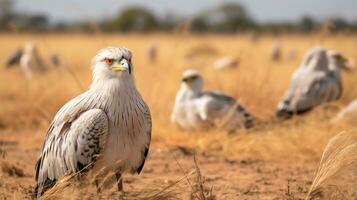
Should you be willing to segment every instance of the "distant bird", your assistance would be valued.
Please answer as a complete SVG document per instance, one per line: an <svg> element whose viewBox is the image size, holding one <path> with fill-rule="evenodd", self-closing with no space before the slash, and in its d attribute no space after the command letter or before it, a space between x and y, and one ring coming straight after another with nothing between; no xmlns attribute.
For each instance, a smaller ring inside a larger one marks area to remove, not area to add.
<svg viewBox="0 0 357 200"><path fill-rule="evenodd" d="M311 110L315 107L324 103L337 100L342 96L342 84L340 70L346 68L346 59L339 52L332 50L327 51L320 47L315 47L307 52L300 67L293 74L290 86L283 99L278 106L277 116L281 118L288 118L295 114L301 114Z"/></svg>
<svg viewBox="0 0 357 200"><path fill-rule="evenodd" d="M219 59L213 64L213 68L217 70L227 69L236 68L239 66L239 62L238 58L230 57L225 57L220 59Z"/></svg>
<svg viewBox="0 0 357 200"><path fill-rule="evenodd" d="M55 116L47 132L42 152L36 164L36 193L38 197L66 175L90 170L91 174L115 172L118 182L118 189L122 191L122 182L121 175L126 172L140 173L143 168L145 160L148 154L151 138L152 124L150 110L137 89L133 75L132 54L130 50L125 48L109 47L100 51L92 60L93 78L90 89L65 104ZM96 180L100 181L101 175Z"/></svg>
<svg viewBox="0 0 357 200"><path fill-rule="evenodd" d="M50 64L51 62L54 67L59 67L61 66L61 62L59 57L58 54L52 53L49 55Z"/></svg>
<svg viewBox="0 0 357 200"><path fill-rule="evenodd" d="M155 62L157 58L158 48L158 46L154 43L153 43L149 45L148 50L148 57L151 62Z"/></svg>
<svg viewBox="0 0 357 200"><path fill-rule="evenodd" d="M252 43L256 43L260 41L261 37L261 35L257 32L253 32L250 36L250 40Z"/></svg>
<svg viewBox="0 0 357 200"><path fill-rule="evenodd" d="M281 45L279 41L275 41L272 46L271 55L271 59L274 61L278 61L280 60L282 56L281 53L282 55Z"/></svg>
<svg viewBox="0 0 357 200"><path fill-rule="evenodd" d="M41 74L45 72L49 69L49 66L45 64L45 63L39 54L36 46L32 43L26 43L24 47L22 48L18 48L14 53L10 55L6 62L6 67L9 68L14 67L12 66L20 65L20 69L22 70L25 75L26 79L32 79L35 74ZM58 55L51 53L49 57L50 64L57 67L60 66L60 61Z"/></svg>
<svg viewBox="0 0 357 200"><path fill-rule="evenodd" d="M23 54L23 49L21 48L17 48L16 51L13 52L7 59L5 63L5 66L8 68L10 68L16 65L17 64L19 64L21 57Z"/></svg>
<svg viewBox="0 0 357 200"><path fill-rule="evenodd" d="M347 118L354 119L355 122L357 122L357 99L353 101L339 112L336 117L333 121L339 121L339 120Z"/></svg>
<svg viewBox="0 0 357 200"><path fill-rule="evenodd" d="M232 97L223 94L219 92L211 91L202 91L203 87L203 78L198 71L191 69L184 71L180 88L176 96L175 103L171 117L171 121L182 129L191 130L209 129L214 128L222 129L229 132L233 132L237 129L243 127L248 128L253 125L254 118L249 112Z"/></svg>

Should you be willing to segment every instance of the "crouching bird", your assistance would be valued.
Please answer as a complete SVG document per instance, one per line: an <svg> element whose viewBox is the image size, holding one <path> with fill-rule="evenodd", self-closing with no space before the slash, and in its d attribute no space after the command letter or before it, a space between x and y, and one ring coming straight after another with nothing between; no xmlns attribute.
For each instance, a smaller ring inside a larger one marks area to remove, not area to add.
<svg viewBox="0 0 357 200"><path fill-rule="evenodd" d="M280 103L279 102L277 112L276 114L278 118L283 119L289 118L296 114L302 114L312 110L313 109L318 106L328 102L337 101L341 97L343 90L341 70L348 70L347 61L340 52L333 50L329 50L319 47L315 47L308 51L301 65L294 73L291 80L290 86Z"/></svg>
<svg viewBox="0 0 357 200"><path fill-rule="evenodd" d="M241 128L251 128L254 124L254 117L237 101L233 97L225 95L218 91L203 91L204 81L202 75L197 71L193 69L184 70L180 88L176 95L175 104L171 116L172 123L185 130L207 130L215 128L231 133L235 132Z"/></svg>
<svg viewBox="0 0 357 200"><path fill-rule="evenodd" d="M100 51L92 60L93 79L89 90L71 100L62 107L54 118L47 132L41 154L35 166L36 174L36 196L40 196L64 176L83 172L96 174L98 172L114 172L118 180L118 189L122 191L122 180L121 175L126 172L135 173L141 173L150 146L152 125L150 112L148 107L136 87L133 73L132 54L130 50L125 48L109 47Z"/></svg>

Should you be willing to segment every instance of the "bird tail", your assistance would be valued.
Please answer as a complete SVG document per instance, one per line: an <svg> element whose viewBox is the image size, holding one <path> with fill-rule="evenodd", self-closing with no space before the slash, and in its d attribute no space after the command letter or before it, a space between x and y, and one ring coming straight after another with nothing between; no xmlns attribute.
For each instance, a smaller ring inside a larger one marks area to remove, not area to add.
<svg viewBox="0 0 357 200"><path fill-rule="evenodd" d="M300 109L296 111L295 112L285 108L281 109L278 109L278 111L276 113L277 118L283 120L291 118L294 114L301 115L305 114L309 112L314 108L311 107L306 107L308 108Z"/></svg>
<svg viewBox="0 0 357 200"><path fill-rule="evenodd" d="M34 194L36 198L38 198L42 196L45 192L51 188L56 184L56 180L52 180L47 178L45 182L43 183L37 183L36 188L35 186Z"/></svg>
<svg viewBox="0 0 357 200"><path fill-rule="evenodd" d="M276 113L276 117L281 120L283 120L288 119L292 117L294 113L291 109L289 109L290 100L288 99L287 99L283 100L283 101L279 103L278 108Z"/></svg>
<svg viewBox="0 0 357 200"><path fill-rule="evenodd" d="M40 197L41 196L49 189L53 187L56 183L56 179L52 180L48 178L43 182L39 182L38 176L39 178L39 172L41 165L42 158L40 157L36 163L35 168L36 173L35 178L37 183L34 192L34 197L35 199Z"/></svg>
<svg viewBox="0 0 357 200"><path fill-rule="evenodd" d="M291 118L293 116L293 112L289 110L285 109L278 109L276 113L276 116L277 118L282 120Z"/></svg>
<svg viewBox="0 0 357 200"><path fill-rule="evenodd" d="M247 129L248 129L254 126L255 118L255 117L248 112L243 106L239 105L238 104L237 109L238 114L242 116L243 118L243 127Z"/></svg>

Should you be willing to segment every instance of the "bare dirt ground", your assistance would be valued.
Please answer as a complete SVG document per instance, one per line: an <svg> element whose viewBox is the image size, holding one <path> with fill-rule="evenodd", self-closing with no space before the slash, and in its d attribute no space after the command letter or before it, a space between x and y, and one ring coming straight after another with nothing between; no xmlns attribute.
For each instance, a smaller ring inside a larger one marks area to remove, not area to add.
<svg viewBox="0 0 357 200"><path fill-rule="evenodd" d="M164 188L174 183L179 180L192 170L195 169L194 162L194 155L196 156L200 170L205 180L204 186L212 190L212 194L220 199L272 199L276 200L283 199L304 199L304 195L306 194L318 162L316 159L311 160L283 161L285 160L277 161L257 159L253 157L244 159L231 159L226 157L222 152L202 151L180 144L168 144L162 141L154 140L151 149L150 156L142 173L140 176L126 176L124 180L125 187L125 191L129 193L144 188L152 188L154 185L156 189ZM34 188L34 165L40 149L38 145L27 145L39 143L36 138L30 135L35 134L31 131L25 131L21 132L2 132L0 135L0 143L2 151L6 151L6 162L10 165L8 170L3 170L0 174L0 186L2 191L6 191L0 199L16 199L31 198L32 192ZM184 199L189 199L192 192L191 189L189 179L185 178L181 182L178 197ZM15 170L20 170L16 174Z"/></svg>

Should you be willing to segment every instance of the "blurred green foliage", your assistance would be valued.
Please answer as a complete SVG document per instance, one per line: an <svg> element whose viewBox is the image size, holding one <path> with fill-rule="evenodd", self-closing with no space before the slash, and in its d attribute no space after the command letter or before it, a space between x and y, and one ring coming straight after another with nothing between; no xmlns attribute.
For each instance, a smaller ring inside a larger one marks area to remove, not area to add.
<svg viewBox="0 0 357 200"><path fill-rule="evenodd" d="M121 11L114 19L110 19L102 23L102 26L103 30L107 31L111 31L132 32L145 32L152 31L156 30L159 26L159 21L151 11L145 8L141 7L130 7Z"/></svg>
<svg viewBox="0 0 357 200"><path fill-rule="evenodd" d="M295 22L287 22L259 23L254 18L242 4L236 3L223 3L220 5L203 11L194 16L185 18L168 14L169 15L158 17L152 11L146 8L138 6L133 6L124 8L118 12L118 14L110 18L105 19L99 22L95 21L87 21L72 23L63 22L55 23L49 23L47 17L42 14L21 14L14 12L13 7L14 0L0 0L0 31L40 31L71 32L75 31L84 32L141 32L164 31L170 31L175 30L184 24L187 32L195 32L234 33L247 31L275 33L288 32L292 32L309 33L319 31L325 26L326 22L320 22L309 16L304 16L299 20ZM330 32L348 32L357 31L357 22L348 22L341 18L331 18L328 22Z"/></svg>

